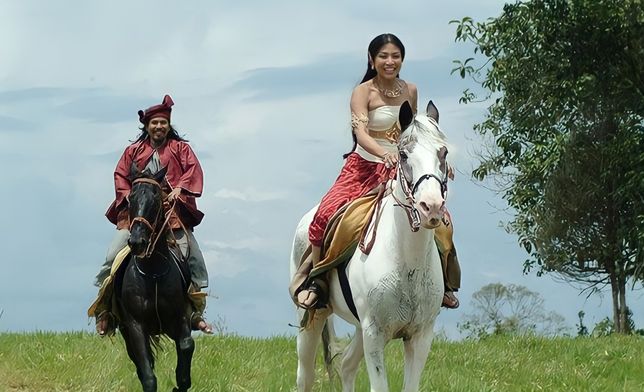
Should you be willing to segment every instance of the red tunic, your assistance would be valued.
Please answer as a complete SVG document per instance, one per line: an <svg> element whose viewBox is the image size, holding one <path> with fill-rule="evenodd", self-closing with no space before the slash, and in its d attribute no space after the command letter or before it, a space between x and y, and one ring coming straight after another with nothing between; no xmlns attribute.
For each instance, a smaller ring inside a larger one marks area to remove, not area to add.
<svg viewBox="0 0 644 392"><path fill-rule="evenodd" d="M192 228L200 223L203 217L203 213L197 209L195 198L201 196L203 188L203 173L199 161L188 143L172 139L168 139L164 145L158 149L161 165L167 168L166 180L172 188L180 187L182 192L176 204L178 215L187 228ZM131 190L131 183L128 178L133 160L140 170L144 169L155 151L148 139L131 144L126 148L115 169L114 176L116 198L106 212L106 217L120 229L129 229L129 221L126 198ZM179 223L170 221L172 228L179 228Z"/></svg>
<svg viewBox="0 0 644 392"><path fill-rule="evenodd" d="M379 163L367 161L358 154L354 152L348 156L342 169L338 177L332 187L322 199L317 211L309 228L309 239L312 245L321 246L325 229L331 217L339 208L365 194L387 180L394 177L396 173L395 168L391 169L387 169L383 163Z"/></svg>

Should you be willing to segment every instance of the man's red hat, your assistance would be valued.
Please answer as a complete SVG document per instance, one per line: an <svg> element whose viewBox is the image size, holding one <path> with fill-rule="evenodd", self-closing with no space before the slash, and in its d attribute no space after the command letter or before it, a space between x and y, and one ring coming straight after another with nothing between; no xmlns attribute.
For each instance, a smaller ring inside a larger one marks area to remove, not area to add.
<svg viewBox="0 0 644 392"><path fill-rule="evenodd" d="M174 104L173 100L169 95L165 95L161 104L152 106L146 109L145 111L141 110L138 111L139 117L141 123L146 124L151 119L157 117L161 117L165 118L170 122L171 112L171 108Z"/></svg>

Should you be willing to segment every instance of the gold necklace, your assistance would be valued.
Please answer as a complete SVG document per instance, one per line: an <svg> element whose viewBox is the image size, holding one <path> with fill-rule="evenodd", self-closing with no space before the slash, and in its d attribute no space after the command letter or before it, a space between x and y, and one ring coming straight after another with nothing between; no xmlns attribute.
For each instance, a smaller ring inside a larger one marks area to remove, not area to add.
<svg viewBox="0 0 644 392"><path fill-rule="evenodd" d="M404 85L399 81L401 80L397 79L395 83L396 85L393 89L389 89L383 88L378 85L374 79L373 83L374 85L382 95L388 98L395 98L399 97L402 93Z"/></svg>

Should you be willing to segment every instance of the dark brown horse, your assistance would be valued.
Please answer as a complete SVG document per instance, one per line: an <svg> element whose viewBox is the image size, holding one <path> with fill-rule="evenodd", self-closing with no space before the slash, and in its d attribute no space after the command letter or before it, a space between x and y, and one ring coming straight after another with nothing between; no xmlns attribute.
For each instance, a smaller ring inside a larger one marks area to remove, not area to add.
<svg viewBox="0 0 644 392"><path fill-rule="evenodd" d="M166 237L168 231L163 204L162 182L166 172L165 168L152 176L147 171L141 172L133 165L131 170L132 188L129 198L130 236L128 243L131 249L130 260L116 280L115 293L119 315L119 328L125 341L128 354L135 365L144 392L157 391L157 381L154 372L154 351L160 335L165 334L175 342L177 355L176 377L177 387L173 391L187 391L191 386L191 361L195 346L191 333L190 320L192 309L187 293L187 287L190 277L175 260L169 249Z"/></svg>

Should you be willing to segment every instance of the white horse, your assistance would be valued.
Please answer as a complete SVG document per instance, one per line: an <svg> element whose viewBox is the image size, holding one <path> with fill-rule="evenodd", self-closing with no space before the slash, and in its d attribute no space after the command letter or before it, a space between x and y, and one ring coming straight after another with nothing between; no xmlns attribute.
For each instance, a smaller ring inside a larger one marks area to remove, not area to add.
<svg viewBox="0 0 644 392"><path fill-rule="evenodd" d="M446 138L438 126L438 112L430 100L426 114L413 115L408 102L402 105L399 117L402 133L398 144L399 160L397 181L392 183L392 194L384 198L374 246L368 255L357 249L345 269L358 318L353 314L342 292L336 269L329 274L329 307L317 311L312 324L309 328L301 330L297 338L298 367L297 372L297 386L299 391L310 391L314 380L316 350L327 318L334 313L355 326L355 335L343 355L341 367L341 379L344 392L353 391L360 360L364 357L372 391L389 391L385 366L384 347L389 340L399 338L404 339L404 391L418 391L421 374L430 350L435 320L440 310L444 287L440 258L434 239L434 230L440 223L445 211L445 199L447 187ZM291 256L291 277L293 276L308 245L308 228L317 206L302 217L296 231ZM298 309L298 319L302 319L303 311Z"/></svg>

